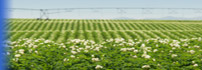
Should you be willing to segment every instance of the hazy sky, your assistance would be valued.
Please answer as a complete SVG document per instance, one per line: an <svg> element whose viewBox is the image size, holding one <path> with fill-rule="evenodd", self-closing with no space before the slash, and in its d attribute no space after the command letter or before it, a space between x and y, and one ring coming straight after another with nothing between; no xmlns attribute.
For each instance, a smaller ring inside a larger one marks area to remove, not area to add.
<svg viewBox="0 0 202 70"><path fill-rule="evenodd" d="M129 7L146 8L202 8L202 0L9 0L10 5L8 5L12 8L28 8L43 9L60 8L87 8L106 7Z"/></svg>
<svg viewBox="0 0 202 70"><path fill-rule="evenodd" d="M10 7L15 8L60 8L77 7L161 7L162 9L162 7L177 8L175 7L182 8L201 8L202 6L202 0L10 0Z"/></svg>

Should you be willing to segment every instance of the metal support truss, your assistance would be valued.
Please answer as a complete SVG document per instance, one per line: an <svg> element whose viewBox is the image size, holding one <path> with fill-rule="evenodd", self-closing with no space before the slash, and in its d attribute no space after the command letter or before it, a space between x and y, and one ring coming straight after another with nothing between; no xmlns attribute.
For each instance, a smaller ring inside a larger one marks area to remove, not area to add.
<svg viewBox="0 0 202 70"><path fill-rule="evenodd" d="M47 9L40 9L40 18L36 18L39 20L45 18L47 20L49 20L49 16L48 11Z"/></svg>
<svg viewBox="0 0 202 70"><path fill-rule="evenodd" d="M95 13L99 13L108 12L103 10L109 10L113 11L111 10L115 11L122 16L123 14L123 17L126 13L127 14L132 12L127 11L129 10L133 10L135 11L135 14L133 15L151 16L149 15L155 14L153 15L157 14L157 15L161 14L166 16L170 16L177 15L184 16L185 14L185 17L188 13L188 17L189 15L190 17L189 12L195 13L192 15L196 15L196 17L200 17L200 14L202 17L201 13L202 15L202 8L135 8L127 7L123 8L125 7L119 8L112 8L106 7L108 8L63 8L47 9L37 9L21 8L11 8L7 10L13 10L11 11L17 10L30 11L28 12L33 11L40 12L39 17L37 19L39 20L44 19L48 20L49 18L49 16L56 14L70 12L78 11L83 10L90 10ZM161 12L156 12L156 10L159 11ZM133 11L132 14L133 13L134 13Z"/></svg>

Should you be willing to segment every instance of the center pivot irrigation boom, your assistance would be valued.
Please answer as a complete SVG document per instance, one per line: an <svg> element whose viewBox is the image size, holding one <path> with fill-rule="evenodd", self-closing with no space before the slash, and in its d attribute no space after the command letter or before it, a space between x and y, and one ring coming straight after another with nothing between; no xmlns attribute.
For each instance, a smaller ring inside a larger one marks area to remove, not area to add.
<svg viewBox="0 0 202 70"><path fill-rule="evenodd" d="M155 10L158 10L165 11L165 10L169 12L169 14L183 13L182 14L185 15L184 13L190 13L185 11L189 10L187 11L193 11L195 14L196 12L202 14L202 8L130 8L124 7L126 8L63 8L47 9L37 9L21 8L10 8L7 10L16 10L31 11L35 11L40 12L38 20L44 19L49 20L49 16L52 14L56 14L66 12L72 12L74 10L91 10L95 12L99 12L99 10L110 10L108 9L112 10L116 10L119 14L122 14L127 13L127 10L137 10L135 11L139 10L143 10L141 11L142 13L140 14L151 14L155 12Z"/></svg>
<svg viewBox="0 0 202 70"><path fill-rule="evenodd" d="M48 14L49 14L47 9L40 9L40 18L36 18L39 20L43 18L44 17L45 17L47 21L49 18Z"/></svg>

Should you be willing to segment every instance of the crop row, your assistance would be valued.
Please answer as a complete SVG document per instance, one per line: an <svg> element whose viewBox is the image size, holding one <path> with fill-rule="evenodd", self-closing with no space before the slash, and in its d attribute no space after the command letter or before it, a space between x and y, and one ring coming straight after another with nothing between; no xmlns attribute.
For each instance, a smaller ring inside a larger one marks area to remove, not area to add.
<svg viewBox="0 0 202 70"><path fill-rule="evenodd" d="M58 42L64 42L69 39L80 39L93 40L97 42L99 42L106 39L115 38L123 38L127 40L128 39L139 39L141 40L153 38L160 38L177 39L181 39L197 37L201 37L202 33L202 31L65 31L59 32L61 31L40 32L36 32L32 31L34 32L10 32L10 34L6 37L8 38L12 41L16 41L17 39L26 38L34 38L39 39L37 38L42 38L55 41Z"/></svg>
<svg viewBox="0 0 202 70"><path fill-rule="evenodd" d="M84 30L82 31L91 30L107 31L114 30L202 30L202 24L193 22L188 23L186 22L169 22L165 23L159 22L122 22L110 21L106 21L104 20L99 22L91 21L85 20L87 21L81 21L77 20L73 21L40 21L34 20L36 21L12 21L8 23L6 28L11 31L48 31L46 30L55 31L55 30L58 31L77 30Z"/></svg>
<svg viewBox="0 0 202 70"><path fill-rule="evenodd" d="M164 38L175 39L199 37L202 37L202 22L200 21L154 21L150 20L146 21L134 20L71 20L73 19L65 20L52 20L46 21L42 20L24 19L11 19L13 20L7 22L9 23L5 25L6 29L8 29L8 35L5 39L9 39L12 41L16 41L17 39L24 38L42 38L52 40L58 42L64 42L68 39L82 39L93 40L97 42L104 41L102 40L113 38L135 39L140 39L142 40L152 38Z"/></svg>

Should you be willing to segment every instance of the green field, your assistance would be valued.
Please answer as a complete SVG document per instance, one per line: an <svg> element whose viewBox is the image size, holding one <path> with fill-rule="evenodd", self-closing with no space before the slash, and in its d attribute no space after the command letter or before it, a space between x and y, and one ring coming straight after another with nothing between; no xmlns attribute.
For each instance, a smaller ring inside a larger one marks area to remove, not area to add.
<svg viewBox="0 0 202 70"><path fill-rule="evenodd" d="M160 70L202 70L202 21L196 21L158 20L70 20L54 19L46 21L45 20L25 19L10 19L7 25L5 25L8 30L8 36L5 38L12 41L5 42L7 52L3 54L7 54L8 68L10 70L96 70Z"/></svg>
<svg viewBox="0 0 202 70"><path fill-rule="evenodd" d="M37 38L42 38L55 41L58 42L64 42L69 39L80 39L93 40L96 42L101 42L106 39L116 38L133 39L139 39L143 40L145 39L156 38L177 39L193 38L198 37L202 37L202 21L188 21L162 20L84 20L58 19L54 19L47 21L43 20L27 19L11 19L8 23L6 28L10 31L7 32L10 34L6 37L12 41L16 41L17 39L26 38L34 38L39 39Z"/></svg>

